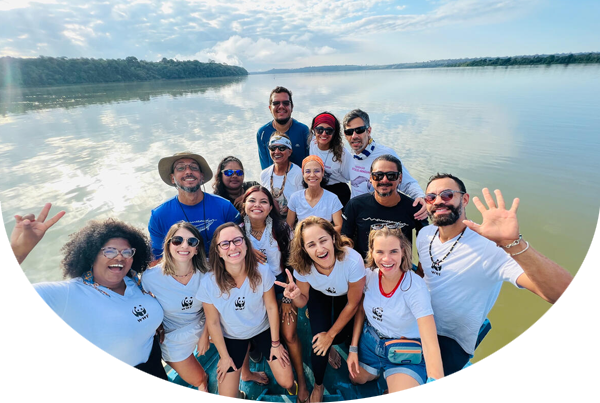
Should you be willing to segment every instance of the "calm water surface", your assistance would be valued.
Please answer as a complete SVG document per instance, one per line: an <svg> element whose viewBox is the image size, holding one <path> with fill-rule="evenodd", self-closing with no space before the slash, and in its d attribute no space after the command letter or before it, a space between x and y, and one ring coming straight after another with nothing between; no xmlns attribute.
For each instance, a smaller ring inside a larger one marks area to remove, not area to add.
<svg viewBox="0 0 600 403"><path fill-rule="evenodd" d="M450 172L463 179L471 195L480 196L482 187L502 189L506 199L521 198L519 213L521 232L539 250L575 274L587 253L598 217L598 197L600 193L600 96L600 66L554 66L548 67L428 69L274 75L252 75L246 78L84 86L6 91L0 91L0 199L6 232L10 234L14 225L14 214L37 213L46 201L54 203L53 211L68 211L22 266L31 282L60 280L60 249L70 235L91 219L114 217L146 228L151 209L176 193L158 177L157 164L160 158L187 149L203 155L214 170L222 158L233 153L244 162L248 180L259 178L260 169L255 138L257 128L269 121L268 98L271 89L280 84L294 91L294 117L308 125L316 114L327 109L341 119L350 109L361 108L370 114L374 139L395 149L410 172L425 187L428 177L436 172ZM477 352L476 360L487 356L520 335L551 306L530 293L506 284L490 316L493 329ZM470 204L467 209L468 218L480 223L480 213Z"/></svg>

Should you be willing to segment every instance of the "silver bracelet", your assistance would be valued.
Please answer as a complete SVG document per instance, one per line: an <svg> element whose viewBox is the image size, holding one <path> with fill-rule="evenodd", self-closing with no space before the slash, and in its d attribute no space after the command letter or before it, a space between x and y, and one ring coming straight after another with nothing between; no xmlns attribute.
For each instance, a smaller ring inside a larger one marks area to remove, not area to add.
<svg viewBox="0 0 600 403"><path fill-rule="evenodd" d="M349 346L349 353L358 353L358 346Z"/></svg>
<svg viewBox="0 0 600 403"><path fill-rule="evenodd" d="M528 241L525 241L526 245L525 249L522 250L522 251L512 254L509 255L511 256L515 256L519 255L523 253L529 249L529 245Z"/></svg>
<svg viewBox="0 0 600 403"><path fill-rule="evenodd" d="M292 299L288 298L284 296L282 298L282 303L290 304L292 303Z"/></svg>
<svg viewBox="0 0 600 403"><path fill-rule="evenodd" d="M511 243L503 247L507 249L517 245L521 242L522 238L522 236L520 233L518 238L519 239L517 239Z"/></svg>

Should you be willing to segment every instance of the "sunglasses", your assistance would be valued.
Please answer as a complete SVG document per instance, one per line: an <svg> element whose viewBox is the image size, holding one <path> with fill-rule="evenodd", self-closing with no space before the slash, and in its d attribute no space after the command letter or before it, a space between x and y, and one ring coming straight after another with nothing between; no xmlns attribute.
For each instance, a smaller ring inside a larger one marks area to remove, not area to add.
<svg viewBox="0 0 600 403"><path fill-rule="evenodd" d="M407 224L401 223L380 223L378 224L372 224L370 227L371 230L380 230L384 228L393 229L401 228L405 226Z"/></svg>
<svg viewBox="0 0 600 403"><path fill-rule="evenodd" d="M424 199L427 204L433 204L439 195L443 202L448 202L453 199L455 193L465 194L467 192L457 191L448 189L443 191L438 194L433 193L429 193L425 195Z"/></svg>
<svg viewBox="0 0 600 403"><path fill-rule="evenodd" d="M174 171L181 172L185 171L187 166L188 167L189 167L191 171L197 172L201 170L200 169L199 165L194 163L189 164L185 164L181 163L183 164L178 164L174 166Z"/></svg>
<svg viewBox="0 0 600 403"><path fill-rule="evenodd" d="M101 248L101 250L104 256L109 259L113 259L115 258L120 254L124 259L128 259L133 257L137 249L133 248L127 248L120 251L115 248L109 247L105 247L107 248Z"/></svg>
<svg viewBox="0 0 600 403"><path fill-rule="evenodd" d="M269 146L269 150L272 151L280 150L278 151L283 152L284 152L289 149L287 146L280 146L274 145L276 146Z"/></svg>
<svg viewBox="0 0 600 403"><path fill-rule="evenodd" d="M280 105L281 104L286 107L290 106L291 105L291 101L287 100L289 101L272 101L271 104L276 107Z"/></svg>
<svg viewBox="0 0 600 403"><path fill-rule="evenodd" d="M334 129L332 128L327 128L319 126L315 128L314 129L314 130L316 133L320 135L324 133L329 136L333 134L334 133Z"/></svg>
<svg viewBox="0 0 600 403"><path fill-rule="evenodd" d="M365 132L368 128L368 126L361 126L359 127L347 129L344 130L344 134L347 136L352 136L355 131L357 134L361 134Z"/></svg>
<svg viewBox="0 0 600 403"><path fill-rule="evenodd" d="M237 246L241 245L244 241L244 238L241 236L235 238L231 240L226 240L219 243L218 242L218 246L223 250L225 250L229 249L231 244L233 243L233 245Z"/></svg>
<svg viewBox="0 0 600 403"><path fill-rule="evenodd" d="M169 241L172 245L176 246L180 246L186 239L188 245L191 247L196 247L199 243L199 239L195 237L192 237L185 239L181 236L173 236Z"/></svg>
<svg viewBox="0 0 600 403"><path fill-rule="evenodd" d="M372 172L371 174L371 178L375 181L380 181L382 180L385 175L389 181L395 181L399 178L400 172L395 171L383 172L378 171L376 172Z"/></svg>
<svg viewBox="0 0 600 403"><path fill-rule="evenodd" d="M234 174L239 177L244 176L244 171L239 169L237 170L228 169L226 170L221 171L224 175L229 177L234 175Z"/></svg>

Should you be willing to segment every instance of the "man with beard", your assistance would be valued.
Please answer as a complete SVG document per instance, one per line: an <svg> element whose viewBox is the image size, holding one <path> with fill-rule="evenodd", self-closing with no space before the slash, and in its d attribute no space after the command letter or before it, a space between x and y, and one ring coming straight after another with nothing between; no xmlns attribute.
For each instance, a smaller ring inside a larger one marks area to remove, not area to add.
<svg viewBox="0 0 600 403"><path fill-rule="evenodd" d="M385 154L375 158L370 168L370 182L376 192L372 193L367 193L351 198L343 211L343 223L341 233L353 239L356 250L365 258L368 248L368 240L370 231L384 226L391 228L399 228L412 244L412 231L414 227L418 231L428 224L427 220L416 220L415 215L421 207L414 206L414 199L397 191L397 187L402 180L402 165L400 160L393 155Z"/></svg>
<svg viewBox="0 0 600 403"><path fill-rule="evenodd" d="M307 126L290 117L294 108L291 91L283 87L279 86L271 91L270 98L269 109L274 119L259 129L257 133L257 139L260 162L262 171L273 164L268 147L270 138L275 131L287 134L292 143L292 154L289 160L298 166L302 166L303 159L309 155L309 130Z"/></svg>
<svg viewBox="0 0 600 403"><path fill-rule="evenodd" d="M201 188L202 184L212 179L213 174L205 159L201 156L190 152L181 152L169 157L162 158L158 164L158 170L161 178L166 184L177 188L178 194L152 210L148 228L151 237L153 257L157 260L162 258L164 238L172 225L183 220L191 223L198 229L202 236L205 250L207 257L214 230L220 225L227 222L240 222L240 215L231 202L221 197L203 192Z"/></svg>
<svg viewBox="0 0 600 403"><path fill-rule="evenodd" d="M433 224L419 232L416 242L419 258L419 274L423 275L431 294L431 299L441 352L445 376L449 375L463 368L474 354L480 329L498 297L503 282L508 281L519 288L526 288L551 303L557 301L573 277L564 269L535 250L521 236L516 215L519 199L515 199L511 208L507 210L501 192L496 189L497 204L487 188L482 191L488 208L476 197L472 200L484 219L481 226L466 219L465 209L470 197L463 182L451 174L436 174L429 181L425 198L428 214Z"/></svg>

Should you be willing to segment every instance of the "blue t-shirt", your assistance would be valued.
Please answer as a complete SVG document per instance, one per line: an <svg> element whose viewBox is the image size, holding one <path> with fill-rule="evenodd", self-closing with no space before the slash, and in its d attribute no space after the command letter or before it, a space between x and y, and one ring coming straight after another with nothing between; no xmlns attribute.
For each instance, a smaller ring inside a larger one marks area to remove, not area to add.
<svg viewBox="0 0 600 403"><path fill-rule="evenodd" d="M308 141L309 135L309 129L306 125L301 123L294 119L292 119L292 123L289 129L286 133L289 137L293 146L293 151L289 159L298 166L301 167L303 159L309 155L309 145ZM273 164L268 147L269 141L272 134L276 131L271 123L274 121L271 121L259 129L257 133L257 140L261 169L263 170Z"/></svg>
<svg viewBox="0 0 600 403"><path fill-rule="evenodd" d="M156 208L152 210L148 228L151 237L152 245L152 252L156 260L162 256L164 239L170 228L174 224L180 221L188 221L196 227L202 236L206 255L208 256L208 251L215 229L222 224L229 222L234 222L239 224L241 221L240 215L231 202L219 196L205 193L202 201L196 205L190 206L179 202L176 196L170 199Z"/></svg>

